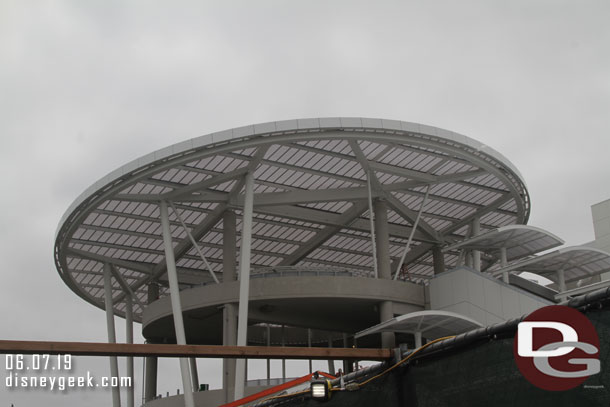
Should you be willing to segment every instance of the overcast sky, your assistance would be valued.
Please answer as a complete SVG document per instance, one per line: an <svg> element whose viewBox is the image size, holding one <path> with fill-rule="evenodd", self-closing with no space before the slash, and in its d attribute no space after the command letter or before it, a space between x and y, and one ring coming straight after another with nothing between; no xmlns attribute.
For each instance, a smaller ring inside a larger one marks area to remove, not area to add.
<svg viewBox="0 0 610 407"><path fill-rule="evenodd" d="M1 0L0 5L0 240L3 277L0 284L0 339L106 341L104 313L80 299L63 284L53 265L54 234L62 214L76 197L99 178L131 160L165 146L208 133L254 123L295 118L331 116L365 116L419 122L459 132L487 144L508 157L523 174L533 203L530 224L550 230L572 245L594 240L590 205L610 198L610 25L609 1L421 1L417 2L295 1L17 1ZM60 393L38 390L7 390L0 383L0 405L80 406L110 404L110 394L101 390ZM92 370L99 376L107 373L107 360L86 358L77 359L78 371ZM219 364L200 364L200 380L219 386ZM162 378L158 392L176 392L177 378ZM167 368L163 376L176 375L179 370ZM135 326L136 335L141 342L140 325ZM142 397L138 386L136 402ZM141 376L140 362L135 371Z"/></svg>

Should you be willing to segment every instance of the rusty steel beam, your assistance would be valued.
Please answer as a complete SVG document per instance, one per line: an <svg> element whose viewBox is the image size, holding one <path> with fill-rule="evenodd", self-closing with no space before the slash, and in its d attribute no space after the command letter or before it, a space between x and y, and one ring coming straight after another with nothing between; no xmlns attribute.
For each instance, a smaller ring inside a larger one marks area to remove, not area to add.
<svg viewBox="0 0 610 407"><path fill-rule="evenodd" d="M28 341L0 340L0 354L67 354L85 356L139 356L176 357L214 358L283 359L318 359L322 360L335 359L383 360L393 358L393 351L389 349L343 348L295 347L238 346L204 345L145 344L70 342Z"/></svg>

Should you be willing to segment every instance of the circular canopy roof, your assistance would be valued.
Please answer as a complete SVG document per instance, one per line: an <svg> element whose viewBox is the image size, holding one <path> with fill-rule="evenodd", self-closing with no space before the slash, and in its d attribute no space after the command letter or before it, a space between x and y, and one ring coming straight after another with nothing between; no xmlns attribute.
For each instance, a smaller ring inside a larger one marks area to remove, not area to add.
<svg viewBox="0 0 610 407"><path fill-rule="evenodd" d="M558 283L557 271L563 270L566 284L580 280L596 276L610 271L610 254L602 250L590 247L582 246L570 246L543 255L530 258L514 263L508 265L494 272L494 275L498 275L505 271L525 271L537 274L545 277L551 280L555 283Z"/></svg>
<svg viewBox="0 0 610 407"><path fill-rule="evenodd" d="M510 162L496 151L470 138L438 128L399 121L358 118L322 118L274 122L243 127L203 136L165 148L127 164L98 181L77 199L63 217L56 236L55 261L59 273L72 290L94 305L104 308L103 263L112 264L115 312L123 315L125 291L134 293L135 318L139 319L148 283L159 282L164 296L166 283L164 256L158 205L162 199L171 203L170 217L180 284L184 287L212 282L212 277L181 223L188 228L216 274L222 276L222 214L233 209L238 215L237 238L239 247L244 176L248 171L254 174L254 220L251 264L254 270L282 266L348 268L358 276L372 276L373 270L368 208L369 173L372 199L385 199L389 208L390 256L399 259L428 188L429 192L406 262L411 278L424 283L432 274L431 247L464 239L473 218L480 218L482 232L509 224L525 223L529 215L529 198L524 181ZM450 268L457 260L456 253L445 253L445 262Z"/></svg>

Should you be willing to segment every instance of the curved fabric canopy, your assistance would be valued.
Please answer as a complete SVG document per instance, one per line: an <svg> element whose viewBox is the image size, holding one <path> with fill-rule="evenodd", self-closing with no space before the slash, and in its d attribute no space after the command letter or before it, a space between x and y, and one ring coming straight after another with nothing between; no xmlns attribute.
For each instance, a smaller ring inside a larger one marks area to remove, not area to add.
<svg viewBox="0 0 610 407"><path fill-rule="evenodd" d="M56 235L55 262L60 275L73 291L96 306L104 308L103 264L112 265L113 303L117 314L124 315L126 292L133 292L135 320L139 319L148 283L160 284L160 296L167 295L167 281L160 221L159 201L168 202L180 288L213 282L212 273L222 280L223 268L223 213L233 210L237 217L237 243L239 247L245 175L252 172L254 179L254 209L251 264L253 269L296 266L317 268L324 267L347 269L355 276L372 277L373 273L368 197L387 202L391 261L400 257L428 188L429 192L406 262L411 280L423 283L433 274L431 248L463 239L472 220L479 217L482 231L528 221L529 199L525 184L515 167L498 152L468 137L433 127L399 121L359 118L323 118L274 122L237 128L189 140L150 154L123 166L94 184L77 199L63 217ZM449 268L457 262L456 254L446 253L444 261Z"/></svg>
<svg viewBox="0 0 610 407"><path fill-rule="evenodd" d="M583 279L599 275L599 274L610 271L610 254L599 249L582 246L572 246L557 250L547 254L523 260L523 261L511 264L501 269L494 271L494 274L499 274L505 271L526 271L540 275L558 283L558 271L563 270L566 284Z"/></svg>
<svg viewBox="0 0 610 407"><path fill-rule="evenodd" d="M459 314L451 312L438 310L427 310L410 313L398 316L366 329L355 334L355 338L383 332L407 333L414 334L419 333L425 338L431 340L447 336L460 334L483 326L474 320Z"/></svg>
<svg viewBox="0 0 610 407"><path fill-rule="evenodd" d="M506 249L507 257L507 261L513 261L517 259L529 256L562 245L564 241L550 232L544 230L533 226L525 225L507 225L467 239L449 246L443 249L444 252L458 249L477 250L487 253L499 258L501 249Z"/></svg>

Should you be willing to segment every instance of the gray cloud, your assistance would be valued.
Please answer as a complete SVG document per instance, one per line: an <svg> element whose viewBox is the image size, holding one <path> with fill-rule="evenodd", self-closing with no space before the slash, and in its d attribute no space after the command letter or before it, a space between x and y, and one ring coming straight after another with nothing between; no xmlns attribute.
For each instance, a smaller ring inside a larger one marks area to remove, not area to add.
<svg viewBox="0 0 610 407"><path fill-rule="evenodd" d="M316 116L362 116L392 118L425 123L464 133L502 152L519 168L528 184L534 206L530 223L546 228L575 245L593 239L590 205L610 197L608 153L610 149L610 33L606 19L610 7L607 2L530 1L388 2L193 2L34 2L5 1L0 4L0 131L1 244L3 271L0 320L6 338L105 341L104 313L81 300L63 284L53 266L52 247L58 221L73 199L99 178L128 161L167 145L210 132L257 122ZM1 397L17 406L42 404L64 406L105 403L110 396L102 392L75 392L65 396L39 391L11 391L0 388ZM80 364L105 375L107 361L87 359ZM205 380L219 385L217 362L210 363ZM174 392L178 381L169 373L158 390Z"/></svg>

